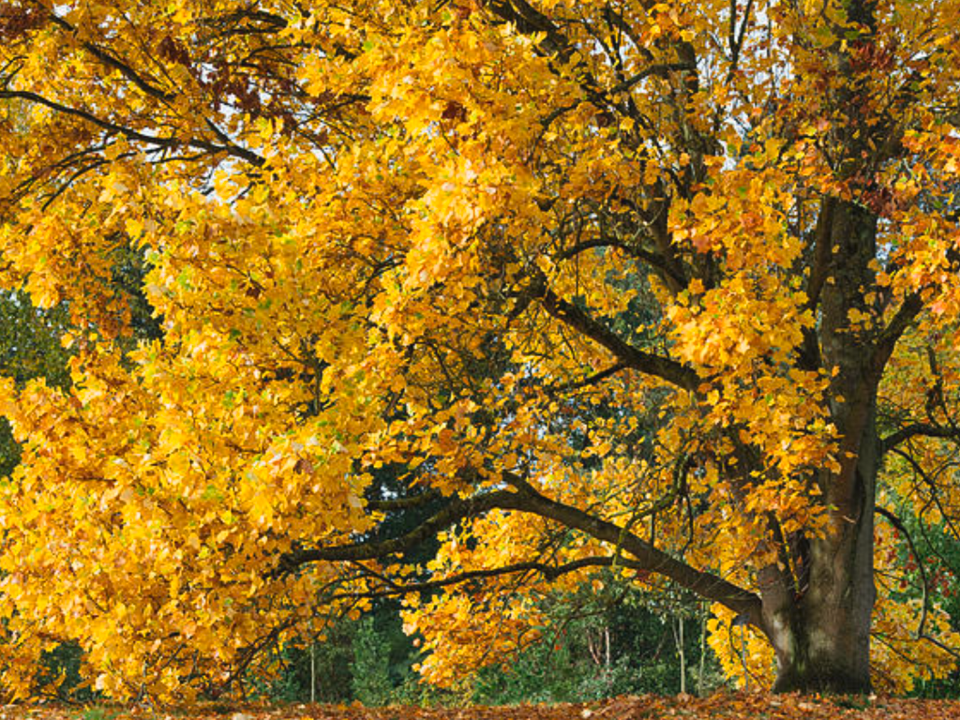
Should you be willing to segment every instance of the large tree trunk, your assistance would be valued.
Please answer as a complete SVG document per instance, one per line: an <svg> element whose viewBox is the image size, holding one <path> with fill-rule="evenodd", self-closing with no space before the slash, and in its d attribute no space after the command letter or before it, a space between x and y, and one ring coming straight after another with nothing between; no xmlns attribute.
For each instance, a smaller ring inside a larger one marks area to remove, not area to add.
<svg viewBox="0 0 960 720"><path fill-rule="evenodd" d="M857 469L858 482L856 490L859 513L847 520L828 538L812 540L809 545L809 582L789 614L791 621L778 636L771 637L777 652L779 667L775 691L792 691L850 693L869 693L871 689L869 656L871 617L875 596L873 573L873 514L876 465L876 435L872 431L864 443Z"/></svg>
<svg viewBox="0 0 960 720"><path fill-rule="evenodd" d="M795 561L799 569L792 600L780 589L763 597L765 625L778 655L779 669L775 690L850 693L870 693L870 627L876 592L873 573L874 518L880 449L876 425L876 398L882 372L896 341L897 333L885 333L880 322L876 327L854 326L849 318L869 316L873 309L865 294L876 287L878 217L859 201L828 197L823 200L817 228L809 281L812 305L820 310L806 350L809 362L835 374L829 392L829 412L839 435L839 472L820 471L817 481L830 514L830 529L827 537L803 539ZM870 171L862 167L862 159L871 156L871 142L891 130L866 121L860 110L870 104L860 93L865 86L854 82L856 73L847 45L837 45L838 66L848 83L838 85L834 102L845 121L835 130L843 153L835 162L838 175L850 181L854 192L865 190ZM874 43L876 3L872 0L852 0L847 6L848 18L862 27L855 45L861 48Z"/></svg>
<svg viewBox="0 0 960 720"><path fill-rule="evenodd" d="M839 472L821 471L817 480L830 512L830 530L826 538L803 538L794 550L797 579L786 592L785 583L771 584L763 595L765 628L776 650L780 669L775 689L866 694L871 690L869 661L871 616L876 594L873 575L873 539L876 484L879 461L879 445L875 416L876 393L883 366L889 353L876 329L850 329L849 311L867 311L864 291L874 285L877 219L869 210L850 202L828 199L823 204L819 242L826 244L826 281L822 284L817 332L823 368L837 371L830 390L830 415L839 432Z"/></svg>

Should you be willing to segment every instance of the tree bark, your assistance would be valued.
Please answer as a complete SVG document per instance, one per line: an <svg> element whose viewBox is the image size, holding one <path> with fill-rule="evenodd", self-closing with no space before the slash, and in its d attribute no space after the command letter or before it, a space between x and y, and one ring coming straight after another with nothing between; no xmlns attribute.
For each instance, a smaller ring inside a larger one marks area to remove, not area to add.
<svg viewBox="0 0 960 720"><path fill-rule="evenodd" d="M875 597L872 560L872 518L849 523L838 535L811 542L811 584L793 611L792 624L769 636L776 650L779 666L774 691L790 691L848 693L871 693L870 666L870 620ZM872 504L872 494L863 493L864 505Z"/></svg>
<svg viewBox="0 0 960 720"><path fill-rule="evenodd" d="M794 691L844 693L871 693L870 666L870 632L871 616L876 594L873 576L873 515L876 468L876 435L871 426L857 466L856 504L860 507L857 516L845 520L827 538L811 540L809 551L810 575L809 587L803 589L783 628L771 634L779 665L774 691Z"/></svg>
<svg viewBox="0 0 960 720"><path fill-rule="evenodd" d="M786 597L781 583L763 594L765 629L775 648L779 665L775 689L843 693L870 693L870 621L876 595L873 573L873 537L876 484L880 453L875 407L878 383L888 355L885 333L879 328L852 328L849 321L851 309L862 313L868 310L864 292L875 283L872 262L876 256L877 217L867 209L850 201L832 201L826 238L830 257L828 275L822 289L818 326L824 368L836 372L829 395L830 415L839 432L839 472L821 471L817 480L830 513L830 529L825 538L805 538L794 551L797 581L792 598Z"/></svg>

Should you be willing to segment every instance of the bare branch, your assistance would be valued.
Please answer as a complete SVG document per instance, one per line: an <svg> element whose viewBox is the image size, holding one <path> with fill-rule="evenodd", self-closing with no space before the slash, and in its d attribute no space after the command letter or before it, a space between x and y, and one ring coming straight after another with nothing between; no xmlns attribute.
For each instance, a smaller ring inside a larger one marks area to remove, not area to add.
<svg viewBox="0 0 960 720"><path fill-rule="evenodd" d="M552 388L548 388L548 392L553 393L559 393L566 392L592 386L618 373L627 368L627 365L623 363L616 363L608 368L576 381L569 382Z"/></svg>
<svg viewBox="0 0 960 720"><path fill-rule="evenodd" d="M276 569L270 574L277 576L292 572L302 565L319 561L363 561L393 556L418 546L441 530L467 518L479 516L493 509L516 510L553 520L568 528L578 530L614 546L619 554L620 548L631 555L630 567L662 575L705 598L721 603L747 618L758 627L763 627L760 598L714 574L698 570L658 549L622 527L576 508L547 498L520 477L506 472L503 479L515 490L498 490L466 500L455 498L444 508L405 535L385 540L353 543L347 545L320 547L290 552L281 556ZM547 576L553 571L547 564L537 563L523 566L528 571L536 570ZM508 568L474 571L480 577L511 572ZM514 566L513 572L521 571L519 566Z"/></svg>

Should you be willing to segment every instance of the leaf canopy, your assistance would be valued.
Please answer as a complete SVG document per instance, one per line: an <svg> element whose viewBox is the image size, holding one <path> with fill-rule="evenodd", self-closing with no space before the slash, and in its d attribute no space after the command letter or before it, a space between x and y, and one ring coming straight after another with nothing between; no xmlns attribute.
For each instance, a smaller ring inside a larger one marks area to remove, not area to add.
<svg viewBox="0 0 960 720"><path fill-rule="evenodd" d="M172 695L231 687L263 648L324 617L361 610L380 594L403 596L407 628L424 639L423 674L438 683L513 647L542 619L536 600L547 585L573 590L604 566L637 583L675 582L717 603L713 643L731 675L744 672L727 639L736 614L749 620L752 671L773 673L761 608L766 572L776 568L798 597L807 590L802 547L848 523L863 418L875 416L886 458L876 496L958 536L960 485L956 482L959 312L956 174L960 163L960 3L593 0L373 2L182 0L174 2L10 0L0 15L0 282L72 317L70 387L0 380L0 406L23 446L22 462L0 486L0 614L11 651L0 663L3 682L18 695L31 693L34 662L52 642L77 640L97 689L116 696ZM960 639L926 596L907 602L887 576L893 529L878 524L875 682L905 690L916 672L948 673ZM433 509L416 529L397 535L382 530L400 511L425 502ZM145 265L134 296L117 288L123 262ZM428 562L411 553L438 536L442 547Z"/></svg>

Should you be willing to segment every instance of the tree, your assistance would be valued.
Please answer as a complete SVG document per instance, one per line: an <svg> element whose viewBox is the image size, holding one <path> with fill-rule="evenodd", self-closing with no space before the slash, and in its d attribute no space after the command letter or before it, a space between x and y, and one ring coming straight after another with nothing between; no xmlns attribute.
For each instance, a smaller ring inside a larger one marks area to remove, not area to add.
<svg viewBox="0 0 960 720"><path fill-rule="evenodd" d="M29 109L25 122L2 123L0 270L5 286L25 289L42 308L67 300L75 324L71 388L3 383L0 406L24 447L21 463L2 486L0 611L10 640L3 680L25 693L32 663L53 641L79 642L98 689L118 695L229 689L259 651L316 615L362 610L376 596L402 597L408 629L422 635L426 676L449 682L459 668L513 650L538 620L537 599L547 585L571 591L604 567L642 584L671 583L714 603L713 647L751 648L726 658L730 673L773 649L777 688L864 693L871 687L871 617L885 635L873 648L876 681L895 684L910 672L946 673L958 651L958 636L929 602L918 625L908 604L877 597L873 565L889 555L890 527L874 524L881 503L924 508L917 517L951 531L957 527L958 282L957 203L960 2L865 0L707 2L474 0L382 2L183 0L171 3L13 0L0 13L0 97ZM146 263L142 291L159 323L153 338L130 347L130 306L111 284L120 254ZM425 502L438 508L412 530L376 532L396 511ZM385 465L409 470L398 489L374 492L373 473ZM426 564L408 554L439 535L443 546Z"/></svg>

